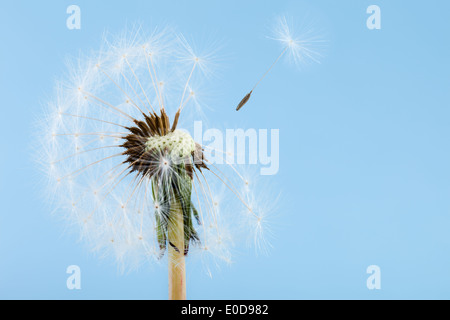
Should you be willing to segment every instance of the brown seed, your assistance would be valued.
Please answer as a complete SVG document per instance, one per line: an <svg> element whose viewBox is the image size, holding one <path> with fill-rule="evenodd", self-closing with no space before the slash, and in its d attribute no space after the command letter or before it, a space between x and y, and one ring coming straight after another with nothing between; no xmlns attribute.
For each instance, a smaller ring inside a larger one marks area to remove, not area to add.
<svg viewBox="0 0 450 320"><path fill-rule="evenodd" d="M236 111L239 111L249 100L251 96L252 92L252 91L248 93L241 101L238 105L236 109Z"/></svg>

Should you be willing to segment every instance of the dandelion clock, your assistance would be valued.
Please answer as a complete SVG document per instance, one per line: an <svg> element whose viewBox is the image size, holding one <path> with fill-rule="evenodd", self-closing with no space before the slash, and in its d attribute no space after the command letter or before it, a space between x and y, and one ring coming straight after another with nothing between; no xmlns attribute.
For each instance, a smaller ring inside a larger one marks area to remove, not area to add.
<svg viewBox="0 0 450 320"><path fill-rule="evenodd" d="M142 30L126 32L116 37L106 37L99 51L69 62L68 75L56 85L55 98L50 104L42 125L45 134L42 139L42 162L48 181L47 191L58 214L81 231L81 236L88 246L102 255L112 256L121 267L135 267L155 263L167 263L169 275L169 299L186 299L186 261L209 255L214 263L231 261L232 240L244 236L259 248L266 246L268 207L258 201L254 186L238 168L229 163L215 164L209 160L206 146L194 140L190 133L182 127L184 117L194 118L201 112L192 82L207 76L211 55L197 55L182 35L166 30L157 30L147 35ZM293 54L298 54L297 42L289 41L283 54L290 49ZM228 201L219 201L227 196Z"/></svg>

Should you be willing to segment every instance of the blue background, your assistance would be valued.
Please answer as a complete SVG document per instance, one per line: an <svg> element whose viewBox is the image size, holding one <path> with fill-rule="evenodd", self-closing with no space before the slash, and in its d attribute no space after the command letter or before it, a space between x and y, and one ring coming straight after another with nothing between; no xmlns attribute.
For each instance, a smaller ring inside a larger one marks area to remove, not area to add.
<svg viewBox="0 0 450 320"><path fill-rule="evenodd" d="M55 79L65 72L64 60L68 56L98 48L103 31L120 32L127 24L139 21L149 28L158 24L170 24L195 39L215 37L224 42L225 67L221 71L221 89L212 114L226 123L255 128L280 128L280 173L271 179L283 194L274 228L276 234L271 255L256 257L252 250L236 257L233 266L222 268L212 280L188 263L188 297L192 299L280 299L339 298L343 299L450 298L450 153L448 148L450 105L449 80L450 58L448 15L450 4L444 1L252 1L144 1L3 1L0 7L0 83L1 100L0 134L1 138L0 179L0 298L67 299L165 299L167 295L167 271L160 267L122 275L111 261L99 259L78 242L77 234L65 231L65 224L51 215L41 196L41 178L32 154L36 119L42 116L45 103L51 99ZM280 47L265 37L274 15L285 14L301 18L307 11L330 43L321 64L295 70L286 61L276 67L239 115L233 110L236 104L280 51ZM82 289L71 291L66 288L66 267L73 264L80 265L82 272ZM372 4L380 5L382 14L382 29L370 31L366 26L366 8ZM369 291L366 286L366 268L373 264L381 266L382 290ZM81 7L82 30L68 30L66 9L72 3Z"/></svg>

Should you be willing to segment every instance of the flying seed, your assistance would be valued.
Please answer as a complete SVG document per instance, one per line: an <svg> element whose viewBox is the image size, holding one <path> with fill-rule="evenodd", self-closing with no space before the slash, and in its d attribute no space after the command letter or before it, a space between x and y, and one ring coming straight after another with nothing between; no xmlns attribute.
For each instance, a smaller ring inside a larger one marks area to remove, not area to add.
<svg viewBox="0 0 450 320"><path fill-rule="evenodd" d="M239 111L249 100L253 91L252 91L248 93L241 101L238 105L236 109L236 111Z"/></svg>
<svg viewBox="0 0 450 320"><path fill-rule="evenodd" d="M254 86L252 90L243 98L236 109L236 111L238 111L247 103L250 98L252 93L258 86L261 82L269 73L281 58L287 51L289 48L289 46L287 46L281 53L275 61L270 67L257 82Z"/></svg>

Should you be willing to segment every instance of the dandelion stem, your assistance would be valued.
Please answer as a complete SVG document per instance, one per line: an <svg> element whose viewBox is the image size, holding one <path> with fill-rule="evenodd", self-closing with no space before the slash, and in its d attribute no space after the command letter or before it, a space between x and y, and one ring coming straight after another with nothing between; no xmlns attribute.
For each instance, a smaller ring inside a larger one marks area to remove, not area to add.
<svg viewBox="0 0 450 320"><path fill-rule="evenodd" d="M169 258L169 300L186 300L186 279L184 249L184 227L182 207L178 200L175 200L171 207L170 217L168 225L168 234L169 246L168 250Z"/></svg>

